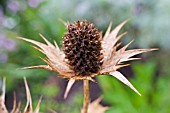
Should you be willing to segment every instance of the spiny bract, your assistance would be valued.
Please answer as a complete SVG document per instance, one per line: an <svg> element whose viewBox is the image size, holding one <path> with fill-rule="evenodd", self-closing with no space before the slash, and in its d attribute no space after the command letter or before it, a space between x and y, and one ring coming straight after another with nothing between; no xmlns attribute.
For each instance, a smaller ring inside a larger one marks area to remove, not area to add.
<svg viewBox="0 0 170 113"><path fill-rule="evenodd" d="M20 109L21 103L20 101L18 105L17 106L16 99L16 95L14 95L13 109L9 112L6 107L5 104L5 84L6 80L4 77L2 87L2 93L0 97L0 113L40 113L39 112L41 100L43 98L40 98L36 108L33 112L32 103L32 101L30 91L26 80L24 77L25 89L26 87L27 102L26 106L24 110L24 112L21 112L21 107Z"/></svg>

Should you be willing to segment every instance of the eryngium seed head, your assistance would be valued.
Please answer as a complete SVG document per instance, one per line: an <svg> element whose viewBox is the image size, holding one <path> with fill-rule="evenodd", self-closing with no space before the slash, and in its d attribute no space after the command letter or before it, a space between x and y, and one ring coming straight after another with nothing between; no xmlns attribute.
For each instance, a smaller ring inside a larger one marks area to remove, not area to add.
<svg viewBox="0 0 170 113"><path fill-rule="evenodd" d="M72 24L68 25L67 30L63 38L62 47L63 45L63 50L65 54L65 57L68 61L68 63L75 72L76 75L84 76L88 76L90 75L98 72L101 66L102 62L102 56L101 49L102 51L101 43L101 39L100 34L97 29L97 28L94 27L94 25L86 21L77 21Z"/></svg>

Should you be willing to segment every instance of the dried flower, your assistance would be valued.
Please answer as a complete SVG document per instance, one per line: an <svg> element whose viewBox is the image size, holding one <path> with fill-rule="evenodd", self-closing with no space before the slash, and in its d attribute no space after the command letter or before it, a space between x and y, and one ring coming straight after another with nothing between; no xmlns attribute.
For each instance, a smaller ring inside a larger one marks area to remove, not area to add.
<svg viewBox="0 0 170 113"><path fill-rule="evenodd" d="M108 108L109 107L105 107L99 104L102 99L100 96L99 98L98 98L91 103L90 103L88 107L89 109L88 108L88 113L104 113ZM83 109L82 112L83 113Z"/></svg>
<svg viewBox="0 0 170 113"><path fill-rule="evenodd" d="M55 45L52 44L43 37L40 33L40 35L47 44L48 45L33 40L20 37L19 38L26 41L34 44L40 48L34 47L46 55L47 57L46 59L42 59L48 64L46 65L32 66L23 68L23 69L36 68L40 68L57 72L64 78L68 78L69 80L64 97L66 97L70 89L76 80L84 80L84 105L83 109L85 109L84 113L87 113L89 94L89 85L88 80L94 81L93 77L104 74L105 75L109 75L113 76L122 82L127 85L137 93L140 94L133 86L121 73L116 70L122 67L127 66L127 64L122 64L123 62L132 60L136 60L136 58L130 58L133 56L145 52L156 50L157 49L141 49L125 50L132 42L132 40L130 43L118 50L117 51L117 47L122 43L117 43L126 33L126 32L118 36L117 35L122 26L128 21L126 20L119 25L113 30L110 32L112 24L110 24L104 36L95 28L93 24L86 21L78 21L71 24L64 22L67 28L67 32L65 34L63 38L62 46L63 46L61 51L55 41L54 42Z"/></svg>
<svg viewBox="0 0 170 113"><path fill-rule="evenodd" d="M24 81L26 90L27 100L27 104L25 108L23 113L39 113L40 106L41 100L41 98L40 98L36 108L33 112L32 103L32 101L30 91L26 80L24 77ZM5 84L6 80L4 77L2 87L2 93L0 97L0 113L9 113L5 105ZM19 102L18 106L16 103L16 96L14 92L14 99L13 108L10 113L21 113L20 106L21 106L21 102Z"/></svg>

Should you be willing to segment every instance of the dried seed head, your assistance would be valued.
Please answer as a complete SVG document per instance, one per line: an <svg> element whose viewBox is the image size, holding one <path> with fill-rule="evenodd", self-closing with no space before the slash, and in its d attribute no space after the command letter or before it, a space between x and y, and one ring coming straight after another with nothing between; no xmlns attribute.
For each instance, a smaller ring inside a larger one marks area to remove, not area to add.
<svg viewBox="0 0 170 113"><path fill-rule="evenodd" d="M101 39L100 34L97 29L97 28L94 27L94 25L86 21L77 21L72 24L68 25L67 30L63 38L62 47L63 45L63 50L65 54L65 57L68 61L68 63L74 71L75 71L76 75L84 76L88 76L99 71L100 68L102 63L102 58L101 49L102 51L101 43Z"/></svg>

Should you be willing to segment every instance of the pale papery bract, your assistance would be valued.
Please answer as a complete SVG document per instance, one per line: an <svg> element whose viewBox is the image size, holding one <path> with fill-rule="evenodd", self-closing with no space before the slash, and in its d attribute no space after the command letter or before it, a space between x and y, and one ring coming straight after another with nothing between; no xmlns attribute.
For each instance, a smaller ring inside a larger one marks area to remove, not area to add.
<svg viewBox="0 0 170 113"><path fill-rule="evenodd" d="M89 113L105 113L105 111L110 107L100 105L100 101L102 100L102 97L100 97L98 98L89 104L88 109L89 107L88 112ZM82 113L83 113L83 108L81 112Z"/></svg>
<svg viewBox="0 0 170 113"><path fill-rule="evenodd" d="M40 108L40 105L42 97L40 97L39 101L35 110L33 110L32 105L32 100L29 88L27 83L26 78L24 78L24 82L26 90L27 99L27 103L25 108L23 112L21 110L20 105L21 107L21 103L20 101L17 105L16 100L16 96L14 92L14 95L13 108L10 113L41 113L39 112ZM9 113L9 112L6 107L5 102L5 92L6 84L5 86L6 82L6 80L4 77L2 87L2 93L0 97L0 113Z"/></svg>

